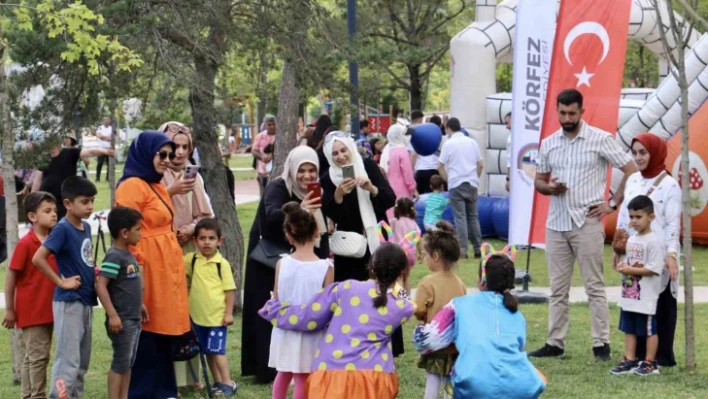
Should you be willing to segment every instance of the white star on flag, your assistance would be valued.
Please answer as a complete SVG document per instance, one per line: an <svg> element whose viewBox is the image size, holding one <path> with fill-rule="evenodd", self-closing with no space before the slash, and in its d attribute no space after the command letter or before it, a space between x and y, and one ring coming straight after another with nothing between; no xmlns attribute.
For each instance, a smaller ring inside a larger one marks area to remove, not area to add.
<svg viewBox="0 0 708 399"><path fill-rule="evenodd" d="M590 80L594 75L595 74L588 73L586 69L586 67L585 66L580 74L573 74L578 78L578 82L576 86L576 87L580 87L581 85L585 85L591 88L590 84Z"/></svg>

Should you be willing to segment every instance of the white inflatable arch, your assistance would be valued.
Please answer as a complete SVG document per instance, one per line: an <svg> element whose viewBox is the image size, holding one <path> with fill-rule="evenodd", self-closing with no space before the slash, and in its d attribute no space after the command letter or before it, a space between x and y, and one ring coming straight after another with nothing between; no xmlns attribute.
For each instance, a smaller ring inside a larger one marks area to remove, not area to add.
<svg viewBox="0 0 708 399"><path fill-rule="evenodd" d="M480 192L495 196L507 196L504 186L506 169L506 155L505 146L508 133L502 124L503 115L511 111L511 93L496 94L496 63L511 63L512 57L516 9L520 0L505 0L498 4L496 0L477 0L476 5L476 21L455 36L451 41L451 115L460 119L461 123L479 143L485 162L485 178L481 180ZM633 136L643 131L651 131L665 138L672 136L681 122L676 116L680 110L678 103L679 92L676 83L669 75L668 66L659 32L660 27L651 0L633 0L630 19L629 38L639 42L659 57L659 76L664 80L658 89L624 89L619 119L620 133L617 138L628 147ZM699 33L694 30L685 33L690 35L688 43L694 49L689 54L687 68L692 91L692 109L697 109L708 96L708 40L702 40L698 46ZM669 21L667 5L663 0L659 0L659 6L663 14L662 23ZM669 44L675 47L674 39L669 35ZM682 20L681 16L676 14L677 19Z"/></svg>

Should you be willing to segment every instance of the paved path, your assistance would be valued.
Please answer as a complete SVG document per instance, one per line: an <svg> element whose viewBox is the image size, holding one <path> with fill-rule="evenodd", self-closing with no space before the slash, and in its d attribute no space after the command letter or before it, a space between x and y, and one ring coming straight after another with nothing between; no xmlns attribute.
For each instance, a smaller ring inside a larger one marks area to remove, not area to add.
<svg viewBox="0 0 708 399"><path fill-rule="evenodd" d="M587 302L587 297L585 294L583 287L572 287L570 294L570 303L582 303ZM694 303L708 303L708 286L696 286L694 289ZM606 289L608 302L611 304L617 304L621 294L621 287L609 287ZM550 287L531 287L529 291L545 293L546 295L550 294ZM5 309L5 297L3 292L0 292L0 309ZM682 288L679 294L679 303L684 303L684 293ZM477 288L472 288L468 287L468 295L478 291ZM412 289L412 296L415 297L416 289Z"/></svg>
<svg viewBox="0 0 708 399"><path fill-rule="evenodd" d="M251 180L236 181L235 187L236 185L235 204L238 205L259 201L260 197L257 181L255 179ZM98 228L98 221L95 216L99 214L103 216L107 216L109 210L103 210L93 214L88 220L91 226L92 234L96 236ZM19 226L19 236L22 237L28 232L29 224L25 223L21 223ZM108 230L106 220L102 220L102 227L107 234Z"/></svg>

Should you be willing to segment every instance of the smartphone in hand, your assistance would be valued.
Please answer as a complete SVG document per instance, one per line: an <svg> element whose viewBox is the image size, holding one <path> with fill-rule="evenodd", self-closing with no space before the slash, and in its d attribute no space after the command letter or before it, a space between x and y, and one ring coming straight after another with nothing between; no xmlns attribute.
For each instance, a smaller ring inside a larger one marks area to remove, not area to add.
<svg viewBox="0 0 708 399"><path fill-rule="evenodd" d="M355 178L354 167L353 165L347 165L342 168L343 172L343 177L344 179L353 178L351 179Z"/></svg>
<svg viewBox="0 0 708 399"><path fill-rule="evenodd" d="M319 182L311 182L313 183L308 183L307 187L308 193L313 193L310 198L314 199L315 198L320 198L317 202L313 203L316 205L320 205L321 203L321 198L322 194L321 185Z"/></svg>
<svg viewBox="0 0 708 399"><path fill-rule="evenodd" d="M196 178L199 171L199 166L193 165L189 165L185 167L185 172L183 176L184 179L194 179Z"/></svg>

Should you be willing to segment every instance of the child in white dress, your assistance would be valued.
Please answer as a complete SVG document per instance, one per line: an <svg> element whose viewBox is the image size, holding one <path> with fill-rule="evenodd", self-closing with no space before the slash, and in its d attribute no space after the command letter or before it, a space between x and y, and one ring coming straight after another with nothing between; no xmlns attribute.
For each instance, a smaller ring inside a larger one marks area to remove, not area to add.
<svg viewBox="0 0 708 399"><path fill-rule="evenodd" d="M301 208L299 204L292 202L282 207L286 215L284 225L285 234L295 251L279 261L276 267L275 285L273 295L281 301L292 303L306 303L327 285L334 281L333 267L329 260L319 259L314 252L315 245L320 236L315 218L307 211ZM269 367L275 368L278 372L273 387L273 399L286 399L290 381L295 380L293 399L306 399L306 382L324 330L312 333L288 331L275 327L272 332L270 350Z"/></svg>

